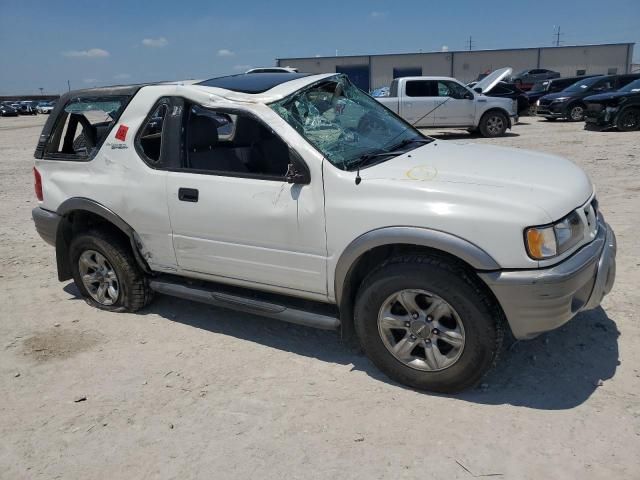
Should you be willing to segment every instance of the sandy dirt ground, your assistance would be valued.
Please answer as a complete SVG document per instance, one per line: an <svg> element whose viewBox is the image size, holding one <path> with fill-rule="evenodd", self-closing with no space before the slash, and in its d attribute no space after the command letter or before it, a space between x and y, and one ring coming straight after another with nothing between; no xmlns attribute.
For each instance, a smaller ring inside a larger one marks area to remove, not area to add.
<svg viewBox="0 0 640 480"><path fill-rule="evenodd" d="M558 122L554 124L527 117L507 137L491 140L469 137L465 132L428 132L451 141L490 143L563 154L587 170L597 186L602 211L617 233L619 243L617 284L600 309L584 313L560 329L531 341L514 343L479 388L454 397L425 394L409 390L382 377L365 357L341 344L337 334L309 329L161 296L139 314L112 314L92 309L81 300L73 283L56 281L54 251L35 234L30 211L36 204L32 184L33 151L45 117L0 120L0 479L95 479L134 478L191 479L398 478L467 479L491 475L506 479L640 479L640 334L638 308L640 297L640 133L584 132L581 124Z"/></svg>

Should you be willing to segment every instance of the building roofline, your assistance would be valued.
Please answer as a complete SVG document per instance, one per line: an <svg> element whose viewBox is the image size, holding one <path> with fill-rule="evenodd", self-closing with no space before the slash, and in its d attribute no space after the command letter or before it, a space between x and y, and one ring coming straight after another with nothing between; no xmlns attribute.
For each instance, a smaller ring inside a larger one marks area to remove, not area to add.
<svg viewBox="0 0 640 480"><path fill-rule="evenodd" d="M549 49L579 48L586 47L619 46L634 46L636 42L615 42L617 43L584 44L553 46L526 47L518 48L487 49L467 50L430 51L407 52L401 53L360 54L333 56L288 57L277 57L276 61L304 60L315 59L319 60L324 59L349 58L368 57L402 56L409 55L422 55L468 53L479 52L504 52L530 50Z"/></svg>

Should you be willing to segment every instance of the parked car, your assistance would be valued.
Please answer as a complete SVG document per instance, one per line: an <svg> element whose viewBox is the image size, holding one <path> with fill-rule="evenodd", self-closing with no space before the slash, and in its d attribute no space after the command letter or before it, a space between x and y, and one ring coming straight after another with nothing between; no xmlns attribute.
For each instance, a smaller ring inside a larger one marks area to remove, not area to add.
<svg viewBox="0 0 640 480"><path fill-rule="evenodd" d="M631 131L640 129L640 79L637 79L617 91L586 97L584 101L586 105L585 118L587 125L600 129L616 128L621 131Z"/></svg>
<svg viewBox="0 0 640 480"><path fill-rule="evenodd" d="M18 103L17 110L18 108L18 113L21 115L37 115L37 110L36 112L35 106L32 105L32 103L27 101L28 102L22 102Z"/></svg>
<svg viewBox="0 0 640 480"><path fill-rule="evenodd" d="M298 68L288 67L259 67L250 69L245 72L246 74L255 73L294 73L298 72Z"/></svg>
<svg viewBox="0 0 640 480"><path fill-rule="evenodd" d="M34 184L38 204L32 214L41 238L55 246L59 281L73 279L88 304L107 311L138 311L150 302L153 291L319 328L342 329L343 337L355 336L371 360L392 379L415 388L452 393L475 385L495 360L506 328L521 340L561 326L582 310L596 308L612 287L615 275L615 236L599 211L592 183L584 171L570 161L550 155L487 145L467 145L430 139L352 84L344 74L244 74L212 79L189 85L158 84L94 89L67 93L44 127L35 152ZM73 139L82 137L84 144L78 149ZM92 123L108 114L108 122Z"/></svg>
<svg viewBox="0 0 640 480"><path fill-rule="evenodd" d="M538 69L532 69L524 70L511 77L511 82L517 85L522 89L526 90L530 89L533 84L544 80L558 78L562 75L558 72L546 69L536 68Z"/></svg>
<svg viewBox="0 0 640 480"><path fill-rule="evenodd" d="M36 107L36 111L39 113L44 114L50 114L53 109L55 105L55 102L39 102Z"/></svg>
<svg viewBox="0 0 640 480"><path fill-rule="evenodd" d="M640 74L625 74L623 75L610 75L594 77L581 80L560 92L546 95L539 99L536 104L537 108L537 115L542 116L551 121L561 118L573 121L584 121L585 104L584 99L589 96L596 94L610 92L621 88L636 79L640 78Z"/></svg>
<svg viewBox="0 0 640 480"><path fill-rule="evenodd" d="M483 136L490 137L501 136L518 121L516 102L510 99L490 97L473 91L455 79L447 77L405 77L392 80L389 97L376 97L378 101L416 127L465 128L471 131L479 131ZM473 87L479 90L483 89L484 82L491 83L490 75Z"/></svg>
<svg viewBox="0 0 640 480"><path fill-rule="evenodd" d="M527 95L530 107L530 114L536 114L536 102L545 95L561 91L579 81L588 78L594 77L599 75L582 75L584 76L566 77L551 79L535 83L530 90L524 93Z"/></svg>
<svg viewBox="0 0 640 480"><path fill-rule="evenodd" d="M8 104L3 103L1 104L0 105L0 116L6 117L17 116L18 116L18 111L10 105Z"/></svg>

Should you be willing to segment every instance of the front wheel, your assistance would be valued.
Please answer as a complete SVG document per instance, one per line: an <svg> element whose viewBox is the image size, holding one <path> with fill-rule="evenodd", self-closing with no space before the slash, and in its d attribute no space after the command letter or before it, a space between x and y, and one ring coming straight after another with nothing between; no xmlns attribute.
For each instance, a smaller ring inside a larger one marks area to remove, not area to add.
<svg viewBox="0 0 640 480"><path fill-rule="evenodd" d="M100 309L112 311L127 311L132 312L138 310L147 304L151 298L151 292L148 288L144 275L139 268L134 258L129 245L119 236L107 231L95 230L80 235L73 239L70 246L70 256L74 281L88 304Z"/></svg>
<svg viewBox="0 0 640 480"><path fill-rule="evenodd" d="M479 130L484 137L496 137L504 135L509 125L509 121L506 115L499 111L491 111L484 114L480 121Z"/></svg>
<svg viewBox="0 0 640 480"><path fill-rule="evenodd" d="M640 129L640 109L636 108L628 109L622 112L618 117L616 124L617 129L620 131L626 132Z"/></svg>
<svg viewBox="0 0 640 480"><path fill-rule="evenodd" d="M375 270L365 279L357 295L354 318L356 331L362 347L374 364L389 377L401 383L417 389L448 393L458 392L475 385L492 365L498 354L503 336L501 311L464 268L437 257L408 256L394 258Z"/></svg>
<svg viewBox="0 0 640 480"><path fill-rule="evenodd" d="M572 106L569 110L569 120L575 122L579 121L583 121L585 116L584 114L585 110L583 105L579 104Z"/></svg>

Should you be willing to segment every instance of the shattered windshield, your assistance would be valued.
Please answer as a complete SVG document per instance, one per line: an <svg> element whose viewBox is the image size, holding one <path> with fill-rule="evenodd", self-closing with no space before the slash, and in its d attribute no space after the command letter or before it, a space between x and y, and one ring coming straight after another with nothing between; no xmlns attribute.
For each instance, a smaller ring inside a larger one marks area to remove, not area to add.
<svg viewBox="0 0 640 480"><path fill-rule="evenodd" d="M392 147L413 145L413 142L426 143L427 139L415 129L352 84L343 74L313 85L271 105L275 112L279 115L316 148L333 164L339 168L347 170L355 166L366 156L396 152Z"/></svg>

